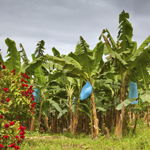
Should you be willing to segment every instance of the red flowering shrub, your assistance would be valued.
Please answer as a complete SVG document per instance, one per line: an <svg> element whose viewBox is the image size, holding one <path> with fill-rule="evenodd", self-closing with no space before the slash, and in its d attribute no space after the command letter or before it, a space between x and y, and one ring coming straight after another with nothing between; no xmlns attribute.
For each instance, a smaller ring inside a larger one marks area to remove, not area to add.
<svg viewBox="0 0 150 150"><path fill-rule="evenodd" d="M7 128L9 127L9 124L6 124L4 125L6 129Z"/></svg>
<svg viewBox="0 0 150 150"><path fill-rule="evenodd" d="M23 73L19 74L15 74L15 68L14 70L10 72L5 66L0 63L0 149L3 148L7 149L8 147L16 149L16 150L21 148L18 146L25 137L25 131L26 127L22 127L19 122L29 118L34 115L33 109L35 105L34 100L34 98L32 94L33 92L32 88L33 86L28 87L27 81L24 79L29 79L26 72L24 75Z"/></svg>

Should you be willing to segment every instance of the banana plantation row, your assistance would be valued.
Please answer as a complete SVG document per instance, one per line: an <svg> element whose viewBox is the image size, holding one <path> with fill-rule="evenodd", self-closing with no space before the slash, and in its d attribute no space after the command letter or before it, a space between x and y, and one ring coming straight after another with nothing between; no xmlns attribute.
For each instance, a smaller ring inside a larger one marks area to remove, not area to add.
<svg viewBox="0 0 150 150"><path fill-rule="evenodd" d="M4 62L0 54L0 61L4 63L6 67L11 70L16 69L16 73L22 72L27 73L30 77L29 85L33 85L33 87L38 93L35 92L36 105L35 109L36 113L32 118L24 122L26 125L31 131L35 129L34 125L37 119L37 126L40 132L40 129L43 124L46 131L57 133L55 132L62 132L69 129L72 134L85 132L87 134L91 134L93 138L98 137L101 131L105 135L104 128L107 134L114 131L114 134L119 138L128 133L128 129L127 129L129 121L128 112L133 112L137 117L141 112L148 113L148 109L150 100L149 82L150 78L149 72L150 56L150 49L149 45L150 41L150 36L143 42L139 48L137 48L137 42L132 41L133 31L132 25L128 20L129 14L123 11L119 16L119 29L117 39L115 42L110 33L107 29L104 29L100 35L99 40L94 49L92 51L84 39L80 35L80 40L76 46L75 52L71 52L67 55L60 55L59 51L56 48L52 47L53 56L48 54L44 55L44 49L45 42L42 40L38 42L37 47L32 57L33 60L31 64L21 43L20 45L21 51L17 51L15 42L7 38L5 41L8 47L8 54L9 58ZM134 82L138 88L138 94L137 96L128 96L131 91L131 95L134 90L130 91L129 84ZM104 63L103 55L108 55L107 59ZM138 103L135 108L134 101L138 100ZM21 65L21 57L23 61Z"/></svg>

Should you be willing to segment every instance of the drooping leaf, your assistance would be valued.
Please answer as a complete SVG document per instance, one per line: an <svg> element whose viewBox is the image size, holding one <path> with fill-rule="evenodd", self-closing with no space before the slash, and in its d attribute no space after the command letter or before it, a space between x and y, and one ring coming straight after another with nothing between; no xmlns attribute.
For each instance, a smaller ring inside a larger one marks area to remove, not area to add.
<svg viewBox="0 0 150 150"><path fill-rule="evenodd" d="M145 40L135 52L133 56L133 58L138 55L140 54L138 53L141 53L145 48L146 47L147 47L150 42L150 36L148 36L146 40L145 38Z"/></svg>
<svg viewBox="0 0 150 150"><path fill-rule="evenodd" d="M49 74L48 76L49 78L49 82L52 82L50 81L55 80L60 77L63 73L61 72L55 72L57 73Z"/></svg>
<svg viewBox="0 0 150 150"><path fill-rule="evenodd" d="M56 108L54 109L56 109L60 112L62 112L62 110L59 106L58 103L57 103L53 100L51 99L47 99L47 102L48 100L50 104L54 107Z"/></svg>
<svg viewBox="0 0 150 150"><path fill-rule="evenodd" d="M71 73L75 74L79 75L77 74L84 76L84 78L88 78L87 77L83 70L78 67L75 65L75 60L73 63L68 61L65 59L60 58L53 56L51 56L47 54L46 56L45 54L46 59L54 63L56 63L63 66L63 70L64 69L71 71ZM69 58L68 59L69 61Z"/></svg>
<svg viewBox="0 0 150 150"><path fill-rule="evenodd" d="M141 100L144 102L149 102L150 104L150 91L148 90L146 91L145 92L145 93L141 95Z"/></svg>
<svg viewBox="0 0 150 150"><path fill-rule="evenodd" d="M138 77L140 78L138 79L143 79L143 84L146 90L148 90L148 85L150 80L150 76L147 70L146 71L146 66L144 64L143 62L143 64L139 64L136 68Z"/></svg>
<svg viewBox="0 0 150 150"><path fill-rule="evenodd" d="M96 107L97 110L98 108L98 112L101 111L107 112L105 111L107 110L102 107Z"/></svg>
<svg viewBox="0 0 150 150"><path fill-rule="evenodd" d="M138 98L130 98L125 100L116 107L117 110L121 110L124 103L124 107L129 106L127 105L131 104L131 102L136 100Z"/></svg>
<svg viewBox="0 0 150 150"><path fill-rule="evenodd" d="M27 67L26 65L25 72L29 73L31 71L32 72L33 71L40 66L41 66L41 65L44 61L46 59L45 55L43 56L42 56L36 59L30 63L29 64Z"/></svg>
<svg viewBox="0 0 150 150"><path fill-rule="evenodd" d="M130 62L129 61L129 66L128 70L130 70L135 67L141 64L145 64L147 60L148 62L150 59L150 54L149 56L150 50L150 48L147 48L143 50L134 57L133 56ZM145 68L147 66L146 64Z"/></svg>
<svg viewBox="0 0 150 150"><path fill-rule="evenodd" d="M61 110L63 111L59 113L57 117L57 119L60 119L64 114L68 112L68 110L67 109L63 109L65 110Z"/></svg>

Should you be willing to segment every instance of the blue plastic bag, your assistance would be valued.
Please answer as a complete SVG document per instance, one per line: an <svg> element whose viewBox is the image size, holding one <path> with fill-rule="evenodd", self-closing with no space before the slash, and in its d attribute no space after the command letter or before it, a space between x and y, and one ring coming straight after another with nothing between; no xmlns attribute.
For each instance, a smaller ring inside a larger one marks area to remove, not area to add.
<svg viewBox="0 0 150 150"><path fill-rule="evenodd" d="M33 95L36 103L37 102L39 101L40 92L39 89L34 89L35 92L33 92ZM38 93L38 94L37 95L37 93Z"/></svg>
<svg viewBox="0 0 150 150"><path fill-rule="evenodd" d="M131 81L130 83L129 90L129 98L138 98L138 93L137 84L136 83ZM138 104L138 100L131 102L131 104Z"/></svg>
<svg viewBox="0 0 150 150"><path fill-rule="evenodd" d="M81 91L80 98L80 100L83 100L90 96L90 95L92 92L92 87L89 83L88 80L85 85L83 87Z"/></svg>

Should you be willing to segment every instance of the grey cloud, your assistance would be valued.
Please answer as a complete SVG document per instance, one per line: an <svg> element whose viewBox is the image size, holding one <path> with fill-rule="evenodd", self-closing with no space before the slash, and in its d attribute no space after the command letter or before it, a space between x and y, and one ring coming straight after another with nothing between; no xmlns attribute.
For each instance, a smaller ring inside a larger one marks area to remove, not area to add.
<svg viewBox="0 0 150 150"><path fill-rule="evenodd" d="M123 9L130 14L130 19L129 19L133 26L134 31L133 32L134 34L133 39L137 40L139 43L145 39L149 35L148 30L150 29L149 14L149 1L129 0L124 1L124 0L64 0L24 0L6 0L4 1L0 1L1 10L0 8L0 18L1 22L0 29L0 39L1 49L6 52L7 48L4 42L4 40L8 37L15 41L16 41L16 45L23 44L29 58L34 51L36 47L37 42L43 39L46 43L45 47L46 47L45 53L51 53L51 48L54 46L62 53L68 54L69 52L74 51L76 45L79 40L79 36L83 36L92 49L93 49L97 42L100 34L104 28L108 28L113 38L116 40L117 36L118 29L119 23L119 15Z"/></svg>

